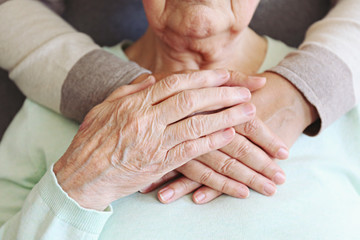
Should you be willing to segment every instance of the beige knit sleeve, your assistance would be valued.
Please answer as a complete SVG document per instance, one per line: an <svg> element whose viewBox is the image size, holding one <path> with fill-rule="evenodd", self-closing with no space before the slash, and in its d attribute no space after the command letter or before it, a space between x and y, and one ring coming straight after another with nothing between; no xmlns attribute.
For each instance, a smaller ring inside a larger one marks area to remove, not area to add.
<svg viewBox="0 0 360 240"><path fill-rule="evenodd" d="M324 129L341 116L354 107L359 100L360 96L360 69L358 66L360 62L360 0L339 0L327 16L322 20L312 25L308 31L304 42L297 51L290 54L276 67L271 70L283 76L293 83L316 108L320 117L320 121L316 124L312 125L307 131L308 134L313 135Z"/></svg>
<svg viewBox="0 0 360 240"><path fill-rule="evenodd" d="M90 37L75 30L61 18L49 9L42 2L31 0L11 0L0 4L0 67L8 71L10 77L27 97L39 103L76 120L81 121L87 112L94 106L99 103L118 87L128 83L141 74L147 72L136 64L131 62L126 62L114 57L95 44Z"/></svg>

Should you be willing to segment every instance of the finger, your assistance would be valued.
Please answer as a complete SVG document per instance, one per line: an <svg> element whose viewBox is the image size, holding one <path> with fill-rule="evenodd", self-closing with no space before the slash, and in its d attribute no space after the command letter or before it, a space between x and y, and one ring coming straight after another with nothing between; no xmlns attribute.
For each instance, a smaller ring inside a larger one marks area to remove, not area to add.
<svg viewBox="0 0 360 240"><path fill-rule="evenodd" d="M248 103L238 105L220 112L207 115L196 115L185 119L177 123L170 125L165 129L164 134L164 147L167 147L169 149L178 144L184 141L198 138L226 128L228 128L250 120L255 114L255 105Z"/></svg>
<svg viewBox="0 0 360 240"><path fill-rule="evenodd" d="M206 186L203 186L199 188L193 193L193 197L192 198L194 203L199 204L205 204L213 200L222 195L222 192L218 191Z"/></svg>
<svg viewBox="0 0 360 240"><path fill-rule="evenodd" d="M190 160L199 156L206 153L213 151L222 147L231 142L234 137L235 133L233 127L225 130L214 133L198 139L184 142L174 147L167 152L167 155L164 161L164 164L169 171L175 169L184 164Z"/></svg>
<svg viewBox="0 0 360 240"><path fill-rule="evenodd" d="M215 88L210 88L195 90L190 90L184 91L158 104L153 107L159 118L162 123L166 125L176 122L194 113L207 111L216 110L231 106L249 101L251 97L249 90L245 88L235 87L219 87Z"/></svg>
<svg viewBox="0 0 360 240"><path fill-rule="evenodd" d="M253 119L249 121L235 127L236 132L246 137L269 154L271 156L278 159L285 159L289 156L289 151L287 147L284 142L271 131L261 120L257 118L253 118Z"/></svg>
<svg viewBox="0 0 360 240"><path fill-rule="evenodd" d="M248 76L237 71L230 71L230 77L228 81L223 85L226 86L239 86L248 88L250 91L254 91L259 89L263 87L266 83L266 79L265 77L255 76Z"/></svg>
<svg viewBox="0 0 360 240"><path fill-rule="evenodd" d="M249 195L249 189L243 184L230 178L220 174L216 172L212 169L200 162L195 160L192 160L177 169L178 171L188 178L192 180L212 188L213 189L237 198L247 198Z"/></svg>
<svg viewBox="0 0 360 240"><path fill-rule="evenodd" d="M283 184L285 181L285 174L283 170L279 167L277 163L266 154L263 150L252 143L246 137L236 134L233 141L228 145L220 150L233 158L238 160L248 167L254 170L267 178L272 180L277 184Z"/></svg>
<svg viewBox="0 0 360 240"><path fill-rule="evenodd" d="M158 194L158 198L160 202L165 203L170 203L192 192L196 189L202 185L185 177L181 177L160 190L159 190Z"/></svg>
<svg viewBox="0 0 360 240"><path fill-rule="evenodd" d="M175 170L166 174L158 180L156 182L152 183L149 185L145 187L138 192L142 193L148 193L154 190L164 184L180 176L180 174L176 171Z"/></svg>
<svg viewBox="0 0 360 240"><path fill-rule="evenodd" d="M276 191L276 185L271 181L265 177L248 167L243 164L237 160L228 156L220 151L212 151L214 152L198 157L197 159L211 168L218 172L218 173L233 179L253 189L258 192L267 196L273 195Z"/></svg>
<svg viewBox="0 0 360 240"><path fill-rule="evenodd" d="M131 85L128 85L122 86L116 89L106 100L109 101L114 101L125 96L130 95L134 93L139 92L154 84L155 82L155 78L152 76L148 76L145 80L139 83Z"/></svg>
<svg viewBox="0 0 360 240"><path fill-rule="evenodd" d="M228 71L224 70L206 70L202 71L199 71L186 74L173 74L158 82L147 91L145 93L147 97L150 104L155 104L164 100L176 94L185 90L195 89L220 86L225 83L229 79L230 75Z"/></svg>

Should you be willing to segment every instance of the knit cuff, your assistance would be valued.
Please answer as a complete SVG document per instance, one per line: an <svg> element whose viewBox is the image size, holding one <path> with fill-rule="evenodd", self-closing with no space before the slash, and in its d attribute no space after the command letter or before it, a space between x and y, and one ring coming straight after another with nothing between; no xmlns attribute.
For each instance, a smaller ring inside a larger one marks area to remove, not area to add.
<svg viewBox="0 0 360 240"><path fill-rule="evenodd" d="M82 231L94 234L100 234L106 222L111 215L113 211L111 206L107 207L103 212L94 210L86 209L80 206L77 202L70 198L66 192L64 192L58 183L55 175L53 171L53 165L42 178L36 187L41 197L48 206L58 218L67 223Z"/></svg>

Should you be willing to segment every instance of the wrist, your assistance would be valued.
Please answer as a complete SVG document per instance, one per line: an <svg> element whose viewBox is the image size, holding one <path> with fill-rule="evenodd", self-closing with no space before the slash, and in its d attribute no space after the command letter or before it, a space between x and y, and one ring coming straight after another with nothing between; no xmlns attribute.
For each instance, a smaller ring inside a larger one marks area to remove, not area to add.
<svg viewBox="0 0 360 240"><path fill-rule="evenodd" d="M67 193L68 196L76 202L82 207L86 209L91 209L99 211L103 211L110 205L111 201L106 201L107 197L105 196L100 197L93 191L97 187L90 181L85 181L84 175L73 169L69 166L65 166L60 158L60 160L54 164L53 171L57 180L57 182L63 191Z"/></svg>
<svg viewBox="0 0 360 240"><path fill-rule="evenodd" d="M265 72L259 76L267 77L267 82L264 88L257 91L253 94L253 103L256 104L258 117L268 124L270 128L271 128L290 145L291 145L304 130L318 119L318 114L316 109L291 82L279 75L271 72ZM295 134L288 134L289 129Z"/></svg>

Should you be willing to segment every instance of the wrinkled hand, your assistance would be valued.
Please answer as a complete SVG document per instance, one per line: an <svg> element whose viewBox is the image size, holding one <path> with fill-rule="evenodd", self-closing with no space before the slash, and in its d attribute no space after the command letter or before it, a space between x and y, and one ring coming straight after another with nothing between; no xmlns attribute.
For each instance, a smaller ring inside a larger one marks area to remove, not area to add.
<svg viewBox="0 0 360 240"><path fill-rule="evenodd" d="M61 187L76 201L83 207L92 209L101 210L105 209L112 201L135 192L159 178L166 173L182 165L191 159L224 146L234 138L234 131L231 127L247 121L254 117L254 105L245 102L250 100L250 91L240 87L217 87L226 83L230 77L229 72L222 70L217 71L204 71L187 74L179 74L170 76L154 84L155 80L152 76L142 83L122 87L117 90L104 101L89 112L67 151L54 166L54 172ZM210 114L192 115L196 113L217 110L227 108L216 113ZM186 118L189 114L194 116Z"/></svg>
<svg viewBox="0 0 360 240"><path fill-rule="evenodd" d="M266 121L266 125L258 118L235 128L237 133L233 142L220 150L202 156L186 164L177 170L187 177L182 177L159 191L159 200L165 203L171 202L186 194L194 191L193 198L196 203L205 203L210 201L223 193L236 197L245 198L249 191L243 184L265 195L272 195L276 190L275 184L282 184L285 180L285 174L271 158L285 159L288 155L287 146L291 146L306 127L316 120L317 116L314 109L294 86L282 77L272 73L266 73L261 76L269 78L265 87L255 92L252 100L257 107L257 115ZM164 177L142 191L147 192L164 183L170 176L174 178L177 174L171 174ZM277 137L269 131L267 125L283 139L286 145ZM203 184L211 187L199 187Z"/></svg>
<svg viewBox="0 0 360 240"><path fill-rule="evenodd" d="M263 149L271 156L281 159L286 157L286 149L279 151L278 147L282 145L274 135L265 135L266 137L260 137L264 133L263 129L267 126L281 138L288 147L292 145L305 129L319 118L316 109L305 98L296 87L291 84L288 80L274 73L266 72L260 76L268 78L266 86L253 94L252 102L257 106L257 116L265 122L255 123L251 121L242 126L249 126L242 129L250 129L247 131L241 131L236 127L237 132L246 136L253 142ZM199 171L198 177L191 176L191 171L188 169L186 174L189 178L183 177L162 189L158 192L159 200L165 203L171 202L188 193L195 191L193 195L193 199L195 203L206 203L227 192L224 190L231 184L237 186L234 182L230 183L229 180L208 168L202 166L197 168L192 167L192 172ZM148 191L178 176L177 172L173 172L166 175L145 190ZM271 163L267 161L260 161L255 157L257 164L265 163L261 166L268 168L274 174L276 166ZM245 145L237 149L247 149L245 152L248 157L255 153L251 149L257 149L249 147L249 142L244 141ZM212 161L220 161L223 159L228 159L228 166L236 162L230 157L219 154L216 159L212 159ZM285 179L277 174L271 176L271 173L267 178L273 179L274 183L282 183ZM256 181L262 180L253 174L247 178L249 186ZM201 181L205 177L207 179L214 179L214 181L207 181L210 187L202 186ZM194 161L190 161L180 169L182 172L186 165L192 164L196 166L200 165ZM223 186L220 191L215 190L217 186ZM163 200L165 195L170 196L169 200ZM245 192L243 187L237 192ZM257 136L257 138L249 137L250 135ZM199 157L210 156L212 153ZM229 149L231 145L224 147ZM204 177L199 179L199 175ZM265 165L268 162L269 166Z"/></svg>

